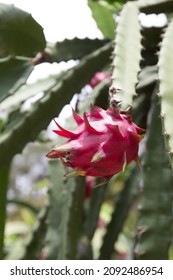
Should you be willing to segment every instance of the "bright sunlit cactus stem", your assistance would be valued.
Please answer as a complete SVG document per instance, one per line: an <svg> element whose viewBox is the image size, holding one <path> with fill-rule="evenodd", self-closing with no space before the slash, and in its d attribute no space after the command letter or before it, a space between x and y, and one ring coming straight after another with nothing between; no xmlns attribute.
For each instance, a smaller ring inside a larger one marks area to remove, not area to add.
<svg viewBox="0 0 173 280"><path fill-rule="evenodd" d="M78 126L73 132L63 128L56 122L58 129L53 131L59 135L68 138L68 141L63 144L56 145L47 155L48 158L59 158L65 167L70 167L74 170L66 174L65 177L78 176L87 176L102 177L106 180L110 179L115 174L123 170L127 164L134 160L134 161L138 161L138 151L139 143L142 139L143 129L140 128L133 123L130 115L124 113L120 113L116 108L110 108L106 111L99 107L94 106L91 104L89 113L84 113L83 118L82 118L73 111L73 116Z"/></svg>

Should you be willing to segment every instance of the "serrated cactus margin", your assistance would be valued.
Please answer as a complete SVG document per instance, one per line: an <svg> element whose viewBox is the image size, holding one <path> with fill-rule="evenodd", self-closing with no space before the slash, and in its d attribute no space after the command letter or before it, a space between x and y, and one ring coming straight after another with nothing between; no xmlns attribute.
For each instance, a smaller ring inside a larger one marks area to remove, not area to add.
<svg viewBox="0 0 173 280"><path fill-rule="evenodd" d="M137 74L140 69L141 49L141 40L140 25L138 15L138 7L136 2L130 2L125 4L120 16L116 31L115 43L115 47L113 53L113 60L112 85L112 89L116 89L115 99L117 102L121 102L121 107L123 110L127 110L127 108L131 107L133 102L133 98L135 94L135 86L137 82ZM111 96L111 90L110 93Z"/></svg>
<svg viewBox="0 0 173 280"><path fill-rule="evenodd" d="M141 175L139 172L138 168L135 166L127 178L124 183L124 186L115 205L111 218L110 222L107 227L107 230L103 238L102 246L101 246L99 259L102 260L107 259L111 259L111 256L114 250L114 245L117 240L120 233L122 232L125 221L129 213L129 210L132 206L136 198L139 193L139 180Z"/></svg>
<svg viewBox="0 0 173 280"><path fill-rule="evenodd" d="M102 39L102 40L95 38L97 39L91 39L87 38L81 39L75 37L75 38L71 40L67 39L61 42L57 42L54 44L50 44L49 42L47 49L47 61L52 63L55 62L67 61L72 59L77 60L75 59L80 59L86 55L98 49L103 46L111 40L106 39Z"/></svg>
<svg viewBox="0 0 173 280"><path fill-rule="evenodd" d="M157 14L162 13L173 12L173 1L171 0L138 0L139 8L141 12L148 14L155 13Z"/></svg>
<svg viewBox="0 0 173 280"><path fill-rule="evenodd" d="M169 156L170 162L173 170L173 114L173 81L172 77L173 69L173 47L172 43L173 31L173 20L172 20L167 29L164 35L161 47L159 61L159 71L160 89L159 93L161 100L161 116L163 129L163 133L165 140L166 146Z"/></svg>
<svg viewBox="0 0 173 280"><path fill-rule="evenodd" d="M80 177L75 178L75 186L72 193L71 198L71 203L69 211L69 216L67 228L67 249L66 258L70 260L74 260L76 259L78 254L79 240L80 240L83 228L84 218L83 203L84 199L85 181L85 177L84 177L78 176Z"/></svg>
<svg viewBox="0 0 173 280"><path fill-rule="evenodd" d="M141 187L143 187L139 206L139 219L137 225L137 232L136 230L137 239L135 249L135 258L141 260L164 260L168 259L168 252L172 237L171 229L173 222L172 214L173 182L173 178L167 155L165 148L161 127L161 119L159 118L160 110L160 104L158 104L158 98L154 98L152 107L148 119L148 128L146 136L146 144L144 152L144 156L142 162L142 176Z"/></svg>
<svg viewBox="0 0 173 280"><path fill-rule="evenodd" d="M47 126L52 119L54 117L58 115L64 105L70 102L71 99L75 93L80 91L83 86L88 82L97 71L101 70L104 66L108 64L110 56L112 49L112 43L108 43L108 44L82 59L79 64L65 74L62 80L52 89L46 94L47 95L34 105L16 125L9 131L0 136L0 166L6 164L4 163L10 164L9 163L15 154L21 152L21 151L27 142L35 140L39 132Z"/></svg>
<svg viewBox="0 0 173 280"><path fill-rule="evenodd" d="M4 165L4 166L0 168L0 260L4 259L5 254L4 249L4 237L6 218L6 206L7 198L8 182L9 178L10 166L6 165Z"/></svg>
<svg viewBox="0 0 173 280"><path fill-rule="evenodd" d="M47 248L47 254L46 259L53 260L63 260L67 258L68 247L67 246L68 223L69 221L70 209L72 201L72 196L75 186L75 182L74 178L66 179L63 176L64 172L64 168L59 161L50 161L49 170L48 174L50 179L50 190L49 194L50 198L50 205L47 222L48 222L46 238Z"/></svg>

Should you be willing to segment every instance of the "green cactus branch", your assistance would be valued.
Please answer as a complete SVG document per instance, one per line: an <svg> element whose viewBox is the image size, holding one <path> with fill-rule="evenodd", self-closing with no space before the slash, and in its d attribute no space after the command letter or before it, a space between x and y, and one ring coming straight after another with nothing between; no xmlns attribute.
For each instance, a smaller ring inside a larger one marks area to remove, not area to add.
<svg viewBox="0 0 173 280"><path fill-rule="evenodd" d="M72 59L77 60L75 59L80 59L87 55L95 50L96 50L103 46L111 40L105 39L101 39L103 40L97 39L91 39L87 38L83 39L75 38L71 40L65 39L64 41L53 44L48 43L47 48L47 54L46 61L51 62L56 62L67 61Z"/></svg>
<svg viewBox="0 0 173 280"><path fill-rule="evenodd" d="M133 98L135 94L135 86L137 82L137 74L140 69L141 49L141 45L140 41L141 39L140 26L138 16L138 8L136 2L128 2L124 7L120 15L120 19L118 25L116 29L115 46L113 53L113 61L112 84L112 88L118 89L115 96L115 101L122 102L120 107L124 110L132 106Z"/></svg>
<svg viewBox="0 0 173 280"><path fill-rule="evenodd" d="M99 105L97 106L103 105L103 108L104 106L106 110L108 106L108 93L109 89L110 81L106 80L104 80L98 84L93 90L92 94L91 94L85 98L85 100L80 101L80 100L78 101L77 112L81 115L83 115L84 112L88 111L88 109L91 103L94 104Z"/></svg>
<svg viewBox="0 0 173 280"><path fill-rule="evenodd" d="M40 210L31 204L25 201L16 199L8 199L7 202L7 204L14 204L18 206L27 208L28 209L34 213L34 214L38 214L39 211Z"/></svg>
<svg viewBox="0 0 173 280"><path fill-rule="evenodd" d="M7 98L2 102L0 104L0 111L3 110L13 111L20 108L21 104L29 98L33 97L34 96L38 93L42 91L43 91L45 94L47 90L49 90L58 83L64 74L65 73L61 72L59 73L50 75L45 78L39 79L34 83L30 84L26 84L21 87L12 95Z"/></svg>
<svg viewBox="0 0 173 280"><path fill-rule="evenodd" d="M168 163L168 158L166 152L161 127L160 110L160 106L156 95L148 119L148 131L146 137L146 145L142 163L142 180L141 184L143 187L140 204L140 213L137 228L137 239L135 249L135 259L162 260L168 259L168 252L171 241L171 229L173 221L171 211L172 213L173 183L173 179L171 169Z"/></svg>
<svg viewBox="0 0 173 280"><path fill-rule="evenodd" d="M100 211L103 201L104 203L105 196L106 190L107 192L108 182L107 184L93 189L91 191L91 196L89 202L88 208L85 215L84 232L84 234L80 244L80 246L82 249L79 253L79 259L93 259L92 239L97 228ZM96 180L96 185L101 183L102 179L98 178Z"/></svg>
<svg viewBox="0 0 173 280"><path fill-rule="evenodd" d="M107 227L107 231L103 239L102 248L101 246L99 259L102 260L110 259L114 249L114 245L117 240L126 219L128 215L130 207L132 206L138 193L139 193L139 187L138 189L139 183L140 173L137 167L134 167L127 179L125 180L123 189L122 190L120 194L119 198L116 202L115 208L112 214L111 220Z"/></svg>
<svg viewBox="0 0 173 280"><path fill-rule="evenodd" d="M5 163L9 163L15 154L20 152L27 142L34 140L40 131L46 127L54 116L58 114L64 105L68 103L72 97L74 93L79 92L84 85L89 81L95 72L100 70L108 63L112 48L112 43L109 43L86 57L75 67L67 73L64 76L61 82L46 94L46 96L36 103L33 106L13 128L9 132L3 134L0 138L0 166Z"/></svg>
<svg viewBox="0 0 173 280"><path fill-rule="evenodd" d="M150 28L142 28L141 30L142 38L141 43L142 41L142 49L141 56L142 54L141 66L141 70L138 75L138 82L136 86L137 97L134 100L132 113L133 119L140 127L146 128L147 124L147 118L149 110L150 110L152 94L155 88L158 81L158 54L157 54L160 49L159 44L160 46L161 36L164 28L156 27Z"/></svg>
<svg viewBox="0 0 173 280"><path fill-rule="evenodd" d="M111 38L111 40L114 36L115 23L114 16L114 10L112 9L113 7L105 3L106 2L98 1L88 0L88 6L90 7L92 14L92 16L96 23L98 28L99 28L105 38Z"/></svg>
<svg viewBox="0 0 173 280"><path fill-rule="evenodd" d="M8 56L8 57L1 59L0 60L0 102L1 102L9 96L15 93L16 90L21 87L21 85L25 84L27 79L33 70L34 67L31 63L30 59L26 58L25 59Z"/></svg>
<svg viewBox="0 0 173 280"><path fill-rule="evenodd" d="M66 259L66 255L68 251L67 244L68 225L73 192L75 187L75 181L73 177L67 180L63 177L64 172L64 168L59 161L50 161L49 168L50 190L50 204L51 206L48 215L47 223L48 223L46 238L47 246L47 259L57 260L58 259L62 260Z"/></svg>
<svg viewBox="0 0 173 280"><path fill-rule="evenodd" d="M6 197L8 186L9 170L9 166L5 165L0 168L0 260L4 259L4 232L5 228L6 214L6 205L7 197Z"/></svg>
<svg viewBox="0 0 173 280"><path fill-rule="evenodd" d="M138 0L139 6L140 11L147 14L156 13L165 13L169 12L170 14L171 10L173 13L173 1L171 0Z"/></svg>
<svg viewBox="0 0 173 280"><path fill-rule="evenodd" d="M8 5L0 2L0 26L1 50L0 57L5 57L9 55L18 56L32 57L40 51L44 50L45 46L46 46L46 42L42 26L38 24L32 16L28 13L18 8L13 5Z"/></svg>
<svg viewBox="0 0 173 280"><path fill-rule="evenodd" d="M89 209L87 215L85 226L85 231L87 238L91 241L93 237L94 233L96 229L100 211L101 206L105 197L105 193L107 189L108 184L104 185L92 190L91 198L90 200ZM100 181L101 180L97 180L98 185Z"/></svg>
<svg viewBox="0 0 173 280"><path fill-rule="evenodd" d="M43 247L45 244L45 238L47 230L47 218L48 214L49 206L45 206L40 212L38 216L37 222L35 226L32 231L30 239L26 246L25 245L24 251L25 251L21 259L26 260L37 260L41 258L41 251Z"/></svg>
<svg viewBox="0 0 173 280"><path fill-rule="evenodd" d="M161 114L162 118L163 130L164 135L167 149L172 168L173 168L173 129L172 125L173 115L173 83L172 79L173 67L173 54L172 56L173 50L172 42L173 30L173 20L172 20L166 31L163 39L161 48L160 52L159 65L159 72L160 86L161 108Z"/></svg>
<svg viewBox="0 0 173 280"><path fill-rule="evenodd" d="M78 242L80 238L83 228L83 204L84 198L85 182L85 178L83 177L77 177L75 180L75 185L74 189L72 193L72 200L71 205L69 211L69 216L67 234L67 249L66 258L71 260L75 260L77 258L78 246Z"/></svg>

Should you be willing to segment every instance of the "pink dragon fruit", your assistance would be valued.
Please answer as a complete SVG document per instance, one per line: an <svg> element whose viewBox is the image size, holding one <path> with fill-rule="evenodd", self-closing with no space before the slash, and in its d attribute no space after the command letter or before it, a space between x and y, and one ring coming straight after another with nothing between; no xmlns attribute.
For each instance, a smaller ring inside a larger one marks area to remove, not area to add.
<svg viewBox="0 0 173 280"><path fill-rule="evenodd" d="M94 76L92 78L89 83L89 85L93 88L99 84L100 82L111 77L110 73L106 72L96 72Z"/></svg>
<svg viewBox="0 0 173 280"><path fill-rule="evenodd" d="M134 160L134 161L138 161L138 151L139 143L143 138L142 134L144 130L135 125L132 121L131 116L124 113L120 113L114 108L110 108L106 111L99 107L91 105L89 113L84 113L83 118L82 118L73 111L73 115L78 127L73 131L69 131L63 128L56 122L58 129L53 131L61 136L68 138L67 142L55 146L47 155L48 158L59 158L64 166L73 168L73 171L66 174L67 177L80 175L85 176L103 177L107 180L111 178L115 174L123 170L127 164Z"/></svg>

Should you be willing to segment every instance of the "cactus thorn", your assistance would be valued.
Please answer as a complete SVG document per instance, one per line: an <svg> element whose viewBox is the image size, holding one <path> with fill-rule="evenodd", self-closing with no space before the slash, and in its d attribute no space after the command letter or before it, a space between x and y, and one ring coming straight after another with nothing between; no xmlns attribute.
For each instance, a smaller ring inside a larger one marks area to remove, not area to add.
<svg viewBox="0 0 173 280"><path fill-rule="evenodd" d="M137 257L139 257L145 254L145 251L140 251L139 253L139 246L136 246L134 250L134 255Z"/></svg>
<svg viewBox="0 0 173 280"><path fill-rule="evenodd" d="M173 150L171 150L168 152L169 156L173 156Z"/></svg>
<svg viewBox="0 0 173 280"><path fill-rule="evenodd" d="M144 234L147 230L148 228L145 226L140 226L138 227L137 228L137 233L138 237L139 237Z"/></svg>
<svg viewBox="0 0 173 280"><path fill-rule="evenodd" d="M161 112L160 117L163 118L165 117L165 113L163 112Z"/></svg>
<svg viewBox="0 0 173 280"><path fill-rule="evenodd" d="M163 136L167 138L167 140L170 136L165 130L163 133Z"/></svg>

